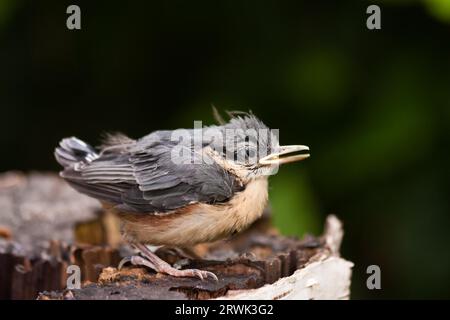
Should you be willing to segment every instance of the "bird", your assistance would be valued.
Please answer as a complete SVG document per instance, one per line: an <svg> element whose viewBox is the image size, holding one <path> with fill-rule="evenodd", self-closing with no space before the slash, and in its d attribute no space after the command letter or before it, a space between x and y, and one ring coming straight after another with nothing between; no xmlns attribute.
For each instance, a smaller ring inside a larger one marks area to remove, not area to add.
<svg viewBox="0 0 450 320"><path fill-rule="evenodd" d="M101 146L95 148L76 137L63 138L53 152L57 161L63 168L59 175L72 187L79 192L99 200L105 209L117 214L121 222L121 232L124 240L140 253L124 259L120 264L130 262L134 265L149 267L157 272L177 277L193 277L203 280L209 278L218 279L214 273L197 269L177 269L156 255L148 246L166 246L182 248L226 238L245 229L261 216L268 201L268 177L277 173L279 165L309 158L309 147L304 145L279 146L278 131L270 129L251 112L229 112L230 119L226 121L215 111L218 124L207 126L195 126L189 129L163 130L155 131L139 139L133 139L121 133L107 134Z"/></svg>

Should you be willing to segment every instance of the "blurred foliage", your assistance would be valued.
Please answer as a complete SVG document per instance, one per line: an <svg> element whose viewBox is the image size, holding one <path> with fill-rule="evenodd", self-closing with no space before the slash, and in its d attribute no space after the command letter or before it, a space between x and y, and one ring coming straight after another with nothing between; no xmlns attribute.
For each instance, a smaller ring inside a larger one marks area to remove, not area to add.
<svg viewBox="0 0 450 320"><path fill-rule="evenodd" d="M272 211L276 213L281 212L289 213L289 215L273 214L273 220L275 224L283 234L290 235L302 235L306 233L315 234L320 234L322 230L322 226L318 222L319 212L309 183L303 174L291 168L285 170L281 170L277 175L272 178L270 186L270 202Z"/></svg>
<svg viewBox="0 0 450 320"><path fill-rule="evenodd" d="M311 148L311 159L284 167L271 180L270 195L275 223L284 234L301 236L306 232L320 234L326 214L335 213L344 221L346 233L342 255L355 262L352 293L353 298L450 298L450 254L447 249L450 237L447 227L450 221L449 187L450 67L450 0L415 0L377 1L382 11L382 30L370 31L365 28L366 7L374 1L264 1L199 1L194 3L179 0L112 4L106 1L35 1L1 0L0 5L0 100L2 124L0 128L0 170L59 170L53 158L53 148L61 137L74 135L96 144L102 131L122 131L135 138L157 129L191 127L194 119L212 124L211 103L223 110L251 110L273 128L279 128L282 144L308 144ZM82 31L68 31L65 27L66 7L74 2L82 8ZM382 291L368 291L365 286L367 265L378 264L382 271Z"/></svg>
<svg viewBox="0 0 450 320"><path fill-rule="evenodd" d="M0 2L0 31L3 26L5 26L14 15L14 11L18 6L20 3L20 1L10 0L3 0L1 1Z"/></svg>
<svg viewBox="0 0 450 320"><path fill-rule="evenodd" d="M426 5L428 8L430 13L437 18L449 23L450 21L450 1L446 0L424 0Z"/></svg>

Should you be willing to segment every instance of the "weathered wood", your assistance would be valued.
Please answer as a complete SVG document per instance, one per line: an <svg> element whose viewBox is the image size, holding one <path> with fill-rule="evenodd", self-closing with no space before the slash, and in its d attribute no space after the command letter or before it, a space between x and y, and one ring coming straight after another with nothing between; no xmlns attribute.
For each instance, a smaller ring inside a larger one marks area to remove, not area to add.
<svg viewBox="0 0 450 320"><path fill-rule="evenodd" d="M74 225L81 221L88 221L96 218L101 207L97 201L76 192L54 173L32 173L28 175L17 172L8 172L0 175L0 227L9 231L9 238L20 244L21 249L30 254L41 247L48 247L51 240L59 240L68 243L74 242Z"/></svg>
<svg viewBox="0 0 450 320"><path fill-rule="evenodd" d="M167 299L171 298L182 299L208 299L223 296L230 290L240 290L260 287L267 283L272 283L280 278L281 270L281 261L274 257L270 262L250 259L243 257L223 261L217 260L195 260L184 267L189 268L194 267L214 272L219 277L219 281L204 281L188 278L176 278L169 276L157 274L150 270L142 268L128 267L120 271L113 267L105 268L100 275L98 283L88 285L80 290L72 290L71 298L80 299L147 299L152 298ZM67 292L60 292L59 296L53 293L49 296L62 298ZM43 293L41 297L49 297L47 293Z"/></svg>
<svg viewBox="0 0 450 320"><path fill-rule="evenodd" d="M192 261L184 267L191 268L199 268L213 272L218 276L219 281L202 281L197 279L179 278L154 273L150 270L130 266L120 271L113 267L104 268L96 283L90 283L79 290L42 293L38 299L120 299L298 299L347 299L349 295L350 280L352 264L339 257L339 248L342 237L342 228L340 222L333 215L327 219L326 232L321 238L307 237L301 240L266 234L258 229L258 224L242 235L225 243L228 251L233 257L220 260L208 260L208 257L217 257L223 249L219 243L213 244L205 250L205 259ZM167 258L170 253L158 252ZM243 254L242 248L247 254Z"/></svg>
<svg viewBox="0 0 450 320"><path fill-rule="evenodd" d="M226 294L219 299L241 299L245 300L254 299L258 300L265 299L301 299L305 300L318 299L349 299L350 293L351 276L353 264L339 257L339 251L343 236L343 230L341 222L333 215L329 215L326 221L324 234L321 238L324 244L321 250L318 250L307 258L303 255L301 264L295 272L279 279L275 283L266 285L260 288L247 290L229 290ZM297 253L304 253L304 251L297 251Z"/></svg>
<svg viewBox="0 0 450 320"><path fill-rule="evenodd" d="M270 224L270 219L267 213L246 231L230 239L209 244L202 244L190 249L187 255L191 259L185 259L186 254L169 248L159 248L156 253L170 263L175 263L185 268L199 268L211 271L219 276L218 282L186 278L182 279L156 273L149 269L127 266L119 271L115 268L122 257L131 253L130 248L121 242L116 217L102 212L97 202L75 192L54 174L33 173L29 175L18 173L0 174L0 299L34 299L39 295L39 299L209 299L214 298L270 296L266 293L272 291L278 294L269 298L297 297L312 298L333 296L329 288L326 295L323 291L311 290L300 277L305 277L304 270L325 270L339 276L339 288L335 287L334 298L347 297L351 265L338 257L340 242L342 238L342 228L339 221L333 217L328 220L324 236L318 238L306 235L302 240L280 236ZM83 287L79 290L66 290L67 267L73 263L81 268ZM315 276L321 287L333 286L326 277ZM290 288L288 284L297 283L302 285L284 292L281 288ZM313 295L301 291L301 286ZM292 282L282 284L287 279Z"/></svg>
<svg viewBox="0 0 450 320"><path fill-rule="evenodd" d="M71 247L66 243L74 243L74 226L77 222L96 219L100 206L96 201L83 196L75 192L53 173L32 173L28 175L18 172L8 172L0 175L0 299L34 299L39 291L46 290L56 290L64 288L66 284L66 268L70 261L70 253Z"/></svg>

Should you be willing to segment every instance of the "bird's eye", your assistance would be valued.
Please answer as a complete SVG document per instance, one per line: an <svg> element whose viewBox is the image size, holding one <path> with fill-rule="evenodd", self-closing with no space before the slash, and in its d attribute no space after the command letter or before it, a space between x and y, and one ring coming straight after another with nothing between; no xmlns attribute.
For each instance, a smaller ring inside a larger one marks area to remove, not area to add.
<svg viewBox="0 0 450 320"><path fill-rule="evenodd" d="M247 164L251 164L255 162L257 159L256 160L257 154L257 149L252 146L246 146L238 149L238 151L234 154L237 158L236 160L241 163Z"/></svg>

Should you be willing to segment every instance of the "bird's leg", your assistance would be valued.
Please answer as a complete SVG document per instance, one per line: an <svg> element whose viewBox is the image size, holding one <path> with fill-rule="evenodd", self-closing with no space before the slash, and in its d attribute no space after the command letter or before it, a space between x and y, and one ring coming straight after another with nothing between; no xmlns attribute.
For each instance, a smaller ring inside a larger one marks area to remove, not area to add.
<svg viewBox="0 0 450 320"><path fill-rule="evenodd" d="M146 259L139 256L133 256L130 258L124 258L119 265L119 269L126 262L130 262L134 265L143 265L152 269L158 272L163 273L177 277L197 277L202 280L210 277L217 281L219 281L217 277L214 273L207 271L196 269L189 269L179 270L174 268L169 264L160 258L150 250L143 244L138 243L132 245L139 250Z"/></svg>
<svg viewBox="0 0 450 320"><path fill-rule="evenodd" d="M202 259L201 257L192 250L188 248L170 247L165 247L166 250L183 259L193 260L197 260Z"/></svg>

